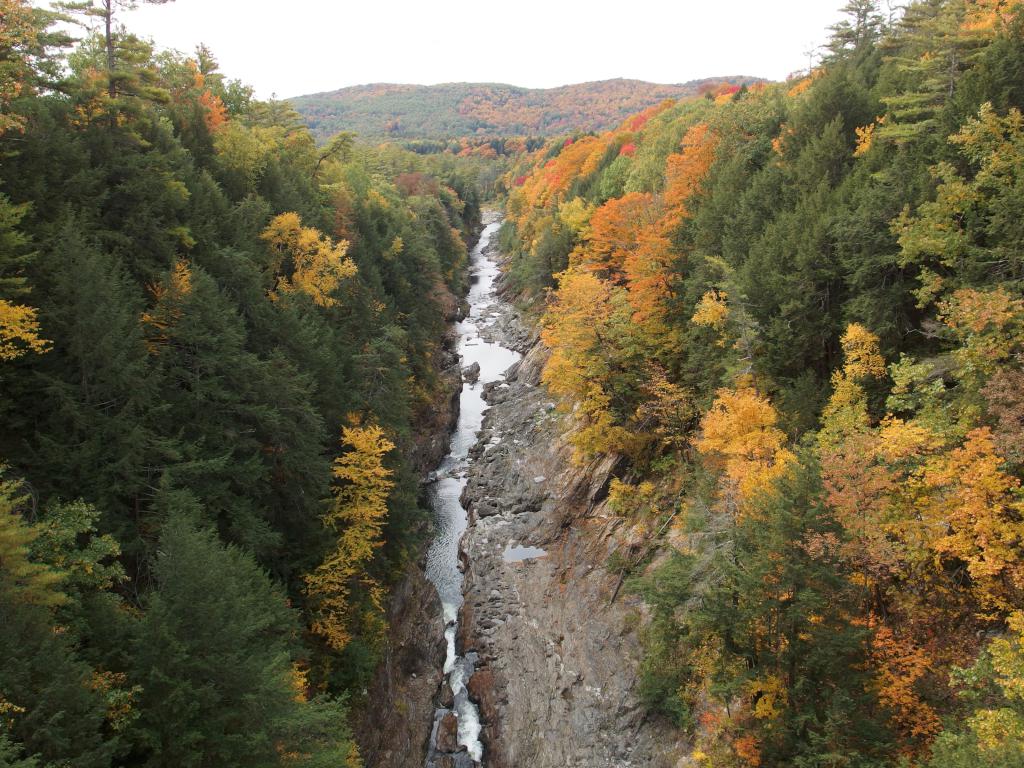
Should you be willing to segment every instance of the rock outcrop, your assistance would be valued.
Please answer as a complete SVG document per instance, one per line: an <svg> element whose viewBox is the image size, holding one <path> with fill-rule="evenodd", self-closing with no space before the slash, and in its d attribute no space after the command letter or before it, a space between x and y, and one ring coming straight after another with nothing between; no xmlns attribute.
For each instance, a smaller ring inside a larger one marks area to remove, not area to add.
<svg viewBox="0 0 1024 768"><path fill-rule="evenodd" d="M445 653L440 603L435 587L424 576L424 563L410 563L403 579L392 593L388 611L389 633L384 658L369 689L369 699L374 706L364 708L354 730L364 763L375 768L406 768L411 765L422 765L422 760L409 761L409 756L423 754L434 709L433 699L441 682Z"/></svg>

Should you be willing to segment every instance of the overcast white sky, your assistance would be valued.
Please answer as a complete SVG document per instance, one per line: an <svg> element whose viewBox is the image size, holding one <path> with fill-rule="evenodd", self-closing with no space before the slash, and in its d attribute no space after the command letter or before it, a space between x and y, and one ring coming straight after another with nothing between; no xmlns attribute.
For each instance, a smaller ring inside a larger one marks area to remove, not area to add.
<svg viewBox="0 0 1024 768"><path fill-rule="evenodd" d="M132 31L153 38L159 46L191 52L200 41L210 46L226 74L254 86L259 97L286 97L370 82L434 83L457 81L488 81L540 88L623 76L668 84L717 75L742 74L778 79L807 65L807 50L826 41L828 26L836 21L842 0L593 0L283 0L178 0L165 5L148 5L120 16Z"/></svg>

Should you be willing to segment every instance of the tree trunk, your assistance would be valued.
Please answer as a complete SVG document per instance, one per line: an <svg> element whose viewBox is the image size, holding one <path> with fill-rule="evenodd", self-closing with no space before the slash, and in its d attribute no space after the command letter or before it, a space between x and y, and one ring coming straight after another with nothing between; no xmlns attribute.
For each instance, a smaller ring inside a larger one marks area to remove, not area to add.
<svg viewBox="0 0 1024 768"><path fill-rule="evenodd" d="M114 9L114 0L104 0L105 44L108 84L108 96L113 100L116 96L116 86L114 80L114 73L115 57L113 44L112 27L112 20Z"/></svg>

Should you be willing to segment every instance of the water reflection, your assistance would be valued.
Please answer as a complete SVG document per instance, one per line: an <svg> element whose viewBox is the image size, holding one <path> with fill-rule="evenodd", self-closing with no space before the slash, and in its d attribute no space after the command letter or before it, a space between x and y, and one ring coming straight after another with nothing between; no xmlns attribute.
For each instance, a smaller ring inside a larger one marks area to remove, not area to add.
<svg viewBox="0 0 1024 768"><path fill-rule="evenodd" d="M545 557L547 554L546 550L537 547L529 546L513 546L509 545L503 552L503 560L506 562L519 562L527 560Z"/></svg>

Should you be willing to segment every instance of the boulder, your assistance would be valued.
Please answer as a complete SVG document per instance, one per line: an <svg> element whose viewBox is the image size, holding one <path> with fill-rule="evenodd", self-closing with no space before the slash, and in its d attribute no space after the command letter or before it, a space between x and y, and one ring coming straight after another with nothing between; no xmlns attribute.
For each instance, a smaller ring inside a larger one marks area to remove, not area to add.
<svg viewBox="0 0 1024 768"><path fill-rule="evenodd" d="M450 709L454 706L454 698L452 690L447 681L442 684L439 700L440 707Z"/></svg>
<svg viewBox="0 0 1024 768"><path fill-rule="evenodd" d="M438 751L446 753L455 753L458 749L458 720L455 712L448 712L441 719L438 729L436 741L436 747Z"/></svg>

